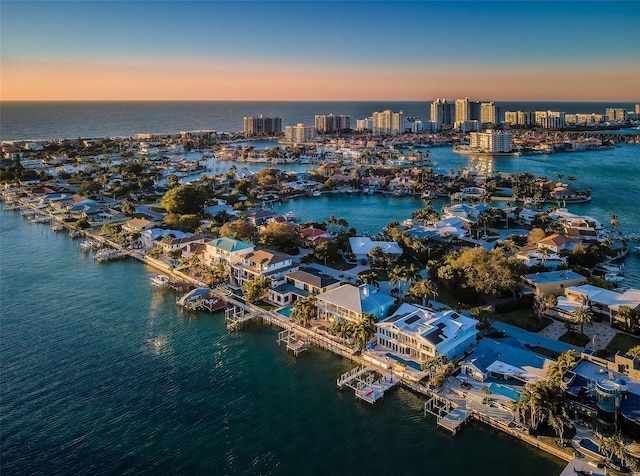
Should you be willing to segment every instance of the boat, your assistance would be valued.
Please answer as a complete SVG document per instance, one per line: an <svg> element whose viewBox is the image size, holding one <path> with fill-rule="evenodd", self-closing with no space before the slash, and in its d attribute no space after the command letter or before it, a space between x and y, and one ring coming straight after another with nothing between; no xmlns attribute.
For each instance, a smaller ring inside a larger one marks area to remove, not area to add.
<svg viewBox="0 0 640 476"><path fill-rule="evenodd" d="M312 196L317 197L321 196L321 192L319 191L314 191L312 194Z"/></svg>
<svg viewBox="0 0 640 476"><path fill-rule="evenodd" d="M150 280L151 284L157 287L167 287L169 284L169 279L167 276L160 274L157 275L150 278Z"/></svg>
<svg viewBox="0 0 640 476"><path fill-rule="evenodd" d="M51 224L50 228L52 232L59 232L64 230L64 225L60 224L62 223L57 223L52 225Z"/></svg>
<svg viewBox="0 0 640 476"><path fill-rule="evenodd" d="M289 222L295 222L297 219L296 213L292 211L288 211L284 216L285 220Z"/></svg>
<svg viewBox="0 0 640 476"><path fill-rule="evenodd" d="M607 273L603 276L605 280L610 283L615 284L619 283L623 281L624 277L616 273Z"/></svg>

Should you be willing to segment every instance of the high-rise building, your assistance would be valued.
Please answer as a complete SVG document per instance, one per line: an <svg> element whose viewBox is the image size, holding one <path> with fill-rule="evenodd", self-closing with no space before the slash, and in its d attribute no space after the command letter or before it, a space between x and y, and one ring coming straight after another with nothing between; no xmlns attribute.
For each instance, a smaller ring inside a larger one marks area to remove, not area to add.
<svg viewBox="0 0 640 476"><path fill-rule="evenodd" d="M270 134L274 134L282 132L282 119L277 117L265 117L261 115L255 117L245 116L243 121L244 127L244 134L247 135Z"/></svg>
<svg viewBox="0 0 640 476"><path fill-rule="evenodd" d="M315 127L317 132L322 133L330 133L348 130L351 128L350 123L350 116L346 115L336 115L331 114L327 115L315 115Z"/></svg>
<svg viewBox="0 0 640 476"><path fill-rule="evenodd" d="M621 108L605 108L605 114L608 118L608 121L615 122L624 122L627 118L627 113L625 109Z"/></svg>
<svg viewBox="0 0 640 476"><path fill-rule="evenodd" d="M403 111L395 113L390 110L386 110L382 112L374 112L372 116L372 128L373 134L399 134L405 132L405 124Z"/></svg>
<svg viewBox="0 0 640 476"><path fill-rule="evenodd" d="M356 129L359 131L368 131L372 130L372 119L370 116L369 118L359 119L356 122Z"/></svg>
<svg viewBox="0 0 640 476"><path fill-rule="evenodd" d="M519 125L526 126L530 125L534 123L534 114L530 112L522 111L506 111L505 116L504 123L511 125Z"/></svg>
<svg viewBox="0 0 640 476"><path fill-rule="evenodd" d="M509 132L504 132L493 130L487 130L484 132L470 132L470 148L481 152L494 153L504 153L511 152L513 148L513 135Z"/></svg>
<svg viewBox="0 0 640 476"><path fill-rule="evenodd" d="M536 111L534 114L534 120L535 124L543 128L550 129L560 129L565 127L565 113L558 111Z"/></svg>
<svg viewBox="0 0 640 476"><path fill-rule="evenodd" d="M470 120L470 109L469 104L470 102L468 97L463 99L457 99L455 102L455 123L459 123L464 122Z"/></svg>
<svg viewBox="0 0 640 476"><path fill-rule="evenodd" d="M295 143L302 143L306 142L311 141L315 138L315 126L306 126L301 123L299 123L294 126L285 126L285 136L286 140Z"/></svg>
<svg viewBox="0 0 640 476"><path fill-rule="evenodd" d="M437 128L446 127L450 127L453 123L455 111L455 105L446 101L448 100L439 98L431 104L430 116L431 122L437 124Z"/></svg>
<svg viewBox="0 0 640 476"><path fill-rule="evenodd" d="M481 103L480 110L480 123L485 124L498 124L498 107L492 102L487 103Z"/></svg>

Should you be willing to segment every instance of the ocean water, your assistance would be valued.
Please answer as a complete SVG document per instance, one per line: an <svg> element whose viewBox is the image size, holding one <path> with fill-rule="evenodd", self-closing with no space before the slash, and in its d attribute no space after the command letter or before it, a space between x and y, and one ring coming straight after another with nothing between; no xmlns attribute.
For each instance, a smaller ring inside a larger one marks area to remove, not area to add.
<svg viewBox="0 0 640 476"><path fill-rule="evenodd" d="M389 109L396 111L403 110L407 117L412 116L428 122L430 115L430 100L408 102L387 101L367 102L278 102L268 101L150 102L146 101L130 102L1 102L0 140L72 138L85 137L130 137L137 133L153 133L200 130L215 130L221 132L243 131L243 116L263 115L281 117L285 126L300 123L312 124L316 114L350 114L353 127L356 120L370 117L373 112ZM567 102L505 102L495 101L504 111L513 110L533 111L538 110L558 110L570 113L580 112L604 114L606 107L622 107L633 112L633 103Z"/></svg>
<svg viewBox="0 0 640 476"><path fill-rule="evenodd" d="M436 427L434 418L422 416L423 399L400 388L373 407L357 400L351 391L336 389L335 380L353 364L328 352L314 348L296 359L276 344L277 329L256 324L236 333L226 333L223 314L183 314L175 307L176 294L151 287L148 280L155 272L134 260L97 264L63 233L53 234L46 225L31 225L16 212L0 212L0 331L0 393L0 438L2 475L64 474L405 474L558 475L563 465L561 461L480 424L471 423L453 437Z"/></svg>

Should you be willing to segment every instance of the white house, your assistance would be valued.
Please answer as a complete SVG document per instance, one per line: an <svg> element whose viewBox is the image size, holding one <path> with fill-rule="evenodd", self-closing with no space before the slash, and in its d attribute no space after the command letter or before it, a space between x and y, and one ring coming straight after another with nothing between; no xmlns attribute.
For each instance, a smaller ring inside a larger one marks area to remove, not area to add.
<svg viewBox="0 0 640 476"><path fill-rule="evenodd" d="M479 321L450 310L439 312L420 306L405 303L392 315L376 323L376 335L377 343L404 358L408 358L419 363L433 357L443 355L449 360L453 360L463 356L465 352L471 349L476 345L477 325Z"/></svg>

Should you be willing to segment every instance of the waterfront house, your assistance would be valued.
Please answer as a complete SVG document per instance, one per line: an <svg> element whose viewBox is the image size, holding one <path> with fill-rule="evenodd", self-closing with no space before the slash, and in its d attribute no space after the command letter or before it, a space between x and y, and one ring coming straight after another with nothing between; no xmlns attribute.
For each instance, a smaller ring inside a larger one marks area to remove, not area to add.
<svg viewBox="0 0 640 476"><path fill-rule="evenodd" d="M562 295L567 288L584 284L587 282L587 278L579 274L569 270L556 270L558 271L540 272L523 276L523 280L528 284L533 287L537 295L546 296L550 294L557 295Z"/></svg>
<svg viewBox="0 0 640 476"><path fill-rule="evenodd" d="M122 230L131 233L141 233L142 231L151 229L159 225L156 222L144 219L138 218L133 218L122 224Z"/></svg>
<svg viewBox="0 0 640 476"><path fill-rule="evenodd" d="M640 440L640 359L618 351L612 361L598 357L589 349L582 352L580 361L571 369L566 371L562 378L561 383L564 390L564 401L571 419L604 436L619 432L635 441Z"/></svg>
<svg viewBox="0 0 640 476"><path fill-rule="evenodd" d="M299 239L302 245L310 245L314 246L324 242L331 241L332 239L328 232L324 230L311 226L300 230L299 233L300 237Z"/></svg>
<svg viewBox="0 0 640 476"><path fill-rule="evenodd" d="M572 253L575 248L580 242L578 239L564 235L556 234L552 234L537 242L538 247L545 247L554 252L557 253L565 252Z"/></svg>
<svg viewBox="0 0 640 476"><path fill-rule="evenodd" d="M299 269L299 264L295 262L293 256L283 253L266 250L255 250L243 255L240 261L235 262L231 264L231 283L241 287L245 282L250 281L261 275L268 277L272 283L272 287L285 283L285 275L289 272Z"/></svg>
<svg viewBox="0 0 640 476"><path fill-rule="evenodd" d="M437 312L429 308L405 303L392 315L376 323L376 343L404 359L409 359L419 363L436 356L444 356L451 361L461 357L476 345L477 325L479 321L450 310Z"/></svg>
<svg viewBox="0 0 640 476"><path fill-rule="evenodd" d="M396 299L382 292L377 288L373 286L365 284L358 286L348 284L343 285L320 294L317 297L316 303L319 317L334 322L359 322L367 315L372 315L379 319L385 317Z"/></svg>
<svg viewBox="0 0 640 476"><path fill-rule="evenodd" d="M188 248L191 244L198 243L205 243L205 237L201 235L186 234L179 237L169 235L162 238L161 244L162 248L163 254L169 256L170 253L175 252L179 250L184 253Z"/></svg>
<svg viewBox="0 0 640 476"><path fill-rule="evenodd" d="M549 368L555 361L532 351L527 348L514 338L507 337L498 339L483 338L474 351L460 363L461 374L480 382L485 382L492 379L511 381L519 385L531 383L545 378Z"/></svg>
<svg viewBox="0 0 640 476"><path fill-rule="evenodd" d="M240 262L246 254L253 252L254 248L254 244L245 242L229 237L221 237L205 243L206 248L205 253L205 262L209 265L213 265L221 263L229 267L234 263Z"/></svg>
<svg viewBox="0 0 640 476"><path fill-rule="evenodd" d="M490 210L489 206L482 204L477 204L462 203L443 207L443 218L447 218L454 217L459 218L468 222L476 223L480 214L484 211Z"/></svg>
<svg viewBox="0 0 640 476"><path fill-rule="evenodd" d="M350 237L349 242L352 253L355 255L357 260L368 259L369 254L374 247L380 247L384 253L393 259L397 259L403 253L401 248L393 239L386 235L374 235L370 237Z"/></svg>
<svg viewBox="0 0 640 476"><path fill-rule="evenodd" d="M290 272L285 275L286 282L277 286L269 291L269 300L274 303L280 305L285 305L292 304L300 298L312 295L317 295L339 287L341 282L337 279L322 273L318 270L313 268L305 268Z"/></svg>
<svg viewBox="0 0 640 476"><path fill-rule="evenodd" d="M414 226L407 231L408 234L419 239L426 237L430 237L440 239L444 239L448 237L464 238L469 232L465 229L466 221L458 217L449 217L427 226Z"/></svg>

